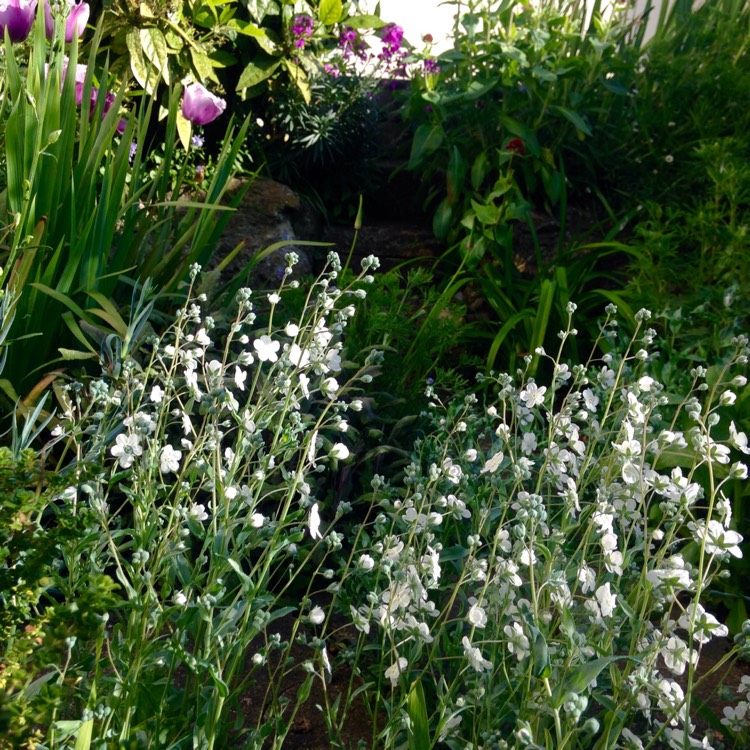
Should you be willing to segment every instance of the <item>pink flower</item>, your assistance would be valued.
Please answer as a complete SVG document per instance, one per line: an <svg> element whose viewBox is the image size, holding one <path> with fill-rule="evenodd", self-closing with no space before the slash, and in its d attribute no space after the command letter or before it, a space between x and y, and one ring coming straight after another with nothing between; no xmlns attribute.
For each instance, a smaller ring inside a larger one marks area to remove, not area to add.
<svg viewBox="0 0 750 750"><path fill-rule="evenodd" d="M68 6L68 12L66 20L65 33L65 41L70 42L76 37L80 37L83 33L88 22L90 11L89 3L83 2L72 2L68 0L63 4ZM48 0L44 0L45 28L47 38L51 39L54 34L54 20L51 7ZM56 14L61 12L61 5L55 5Z"/></svg>
<svg viewBox="0 0 750 750"><path fill-rule="evenodd" d="M193 83L185 86L182 107L182 114L189 121L196 125L206 125L220 116L226 108L226 101L212 94L201 84Z"/></svg>
<svg viewBox="0 0 750 750"><path fill-rule="evenodd" d="M0 0L0 34L4 35L5 29L7 29L10 40L15 43L22 42L28 37L34 20L37 0Z"/></svg>

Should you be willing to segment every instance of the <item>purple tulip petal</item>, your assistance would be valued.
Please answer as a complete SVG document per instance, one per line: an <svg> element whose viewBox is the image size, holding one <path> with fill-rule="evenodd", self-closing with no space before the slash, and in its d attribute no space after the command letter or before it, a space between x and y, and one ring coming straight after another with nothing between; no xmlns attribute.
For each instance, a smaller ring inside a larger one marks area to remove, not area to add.
<svg viewBox="0 0 750 750"><path fill-rule="evenodd" d="M182 107L182 114L189 121L196 125L205 125L213 121L223 113L226 107L226 101L209 92L205 87L197 83L185 86Z"/></svg>
<svg viewBox="0 0 750 750"><path fill-rule="evenodd" d="M66 42L70 42L76 37L80 37L85 30L90 14L90 8L87 2L80 2L71 6L70 13L66 21L66 29L65 36Z"/></svg>
<svg viewBox="0 0 750 750"><path fill-rule="evenodd" d="M37 0L8 0L0 3L0 34L4 34L6 28L10 39L13 43L23 42L28 36L34 21Z"/></svg>

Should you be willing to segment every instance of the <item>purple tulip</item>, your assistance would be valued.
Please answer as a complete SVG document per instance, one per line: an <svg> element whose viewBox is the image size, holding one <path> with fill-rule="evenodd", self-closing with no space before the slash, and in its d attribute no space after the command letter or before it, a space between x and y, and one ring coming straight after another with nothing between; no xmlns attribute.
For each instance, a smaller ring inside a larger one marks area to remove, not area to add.
<svg viewBox="0 0 750 750"><path fill-rule="evenodd" d="M7 29L10 40L15 43L22 42L28 37L34 20L37 0L0 0L0 34L4 35L5 28Z"/></svg>
<svg viewBox="0 0 750 750"><path fill-rule="evenodd" d="M76 37L80 37L83 33L88 22L90 11L89 3L83 2L72 2L68 0L68 2L63 2L63 6L68 5L68 13L66 18L65 35L65 41L70 42ZM47 38L52 39L54 32L54 20L49 0L44 0L45 28ZM60 5L55 5L56 12L60 11Z"/></svg>
<svg viewBox="0 0 750 750"><path fill-rule="evenodd" d="M194 83L186 86L185 85L182 106L182 114L187 120L196 125L205 125L213 121L223 113L226 107L226 101L212 94L201 84Z"/></svg>

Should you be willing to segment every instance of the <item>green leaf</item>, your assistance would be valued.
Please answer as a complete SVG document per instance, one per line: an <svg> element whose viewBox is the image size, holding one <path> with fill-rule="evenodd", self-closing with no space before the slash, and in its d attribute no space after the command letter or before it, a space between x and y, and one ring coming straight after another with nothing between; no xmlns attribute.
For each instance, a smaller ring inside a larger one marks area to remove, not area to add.
<svg viewBox="0 0 750 750"><path fill-rule="evenodd" d="M452 206L446 197L439 205L433 217L433 230L437 239L443 239L447 236L452 224Z"/></svg>
<svg viewBox="0 0 750 750"><path fill-rule="evenodd" d="M408 743L410 750L429 750L432 746L430 741L429 724L424 691L420 680L415 680L411 686L407 700L407 711L410 720L408 734Z"/></svg>
<svg viewBox="0 0 750 750"><path fill-rule="evenodd" d="M534 637L534 641L532 646L533 666L533 672L536 677L545 678L549 676L550 672L550 663L548 646L545 637L537 628L532 626L531 631Z"/></svg>
<svg viewBox="0 0 750 750"><path fill-rule="evenodd" d="M153 93L152 87L149 81L149 65L145 57L143 52L139 30L135 28L130 28L126 35L126 43L130 56L130 60L131 70L136 80L141 87L149 93Z"/></svg>
<svg viewBox="0 0 750 750"><path fill-rule="evenodd" d="M562 704L566 695L572 693L578 695L584 692L588 685L595 680L603 669L615 662L625 660L641 663L637 658L625 656L613 656L596 659L578 666L566 674L565 678L554 690L552 698L553 706L558 709Z"/></svg>
<svg viewBox="0 0 750 750"><path fill-rule="evenodd" d="M441 563L459 560L468 556L468 549L460 545L455 545L451 547L441 550L439 558Z"/></svg>
<svg viewBox="0 0 750 750"><path fill-rule="evenodd" d="M318 12L318 16L321 23L326 26L332 25L338 22L342 16L343 12L343 8L341 0L321 0Z"/></svg>
<svg viewBox="0 0 750 750"><path fill-rule="evenodd" d="M408 169L414 169L418 167L426 157L433 153L441 146L444 137L442 128L438 125L432 125L425 123L417 128L413 138L408 165Z"/></svg>
<svg viewBox="0 0 750 750"><path fill-rule="evenodd" d="M536 314L530 344L530 350L534 353L532 363L529 369L531 375L535 374L539 359L539 356L535 353L537 348L543 345L545 338L551 312L557 289L557 283L550 279L545 279L542 283L540 290Z"/></svg>
<svg viewBox="0 0 750 750"><path fill-rule="evenodd" d="M500 349L507 337L516 326L524 320L531 318L535 315L532 310L526 308L515 313L508 319L507 319L502 327L495 336L489 350L487 361L487 370L492 369L495 365L495 360Z"/></svg>
<svg viewBox="0 0 750 750"><path fill-rule="evenodd" d="M486 226L493 226L499 222L502 215L502 208L494 205L483 205L472 198L471 203L472 209L481 223Z"/></svg>
<svg viewBox="0 0 750 750"><path fill-rule="evenodd" d="M220 83L214 68L213 62L209 56L201 51L191 48L190 51L192 63L195 70L201 79L206 80L211 80L218 84Z"/></svg>
<svg viewBox="0 0 750 750"><path fill-rule="evenodd" d="M142 48L145 55L148 59L160 73L161 77L168 86L170 82L170 77L168 63L168 50L166 40L163 34L158 28L150 27L149 29L140 29L140 39Z"/></svg>
<svg viewBox="0 0 750 750"><path fill-rule="evenodd" d="M311 90L307 76L303 68L295 63L288 59L283 59L282 62L288 73L291 79L296 85L306 104L309 105L311 101Z"/></svg>
<svg viewBox="0 0 750 750"><path fill-rule="evenodd" d="M89 352L83 352L61 347L58 350L65 361L72 361L92 359L97 359L99 355Z"/></svg>
<svg viewBox="0 0 750 750"><path fill-rule="evenodd" d="M78 732L76 742L74 746L74 750L89 750L92 741L94 720L92 719L83 722Z"/></svg>
<svg viewBox="0 0 750 750"><path fill-rule="evenodd" d="M466 167L460 151L457 146L453 146L450 153L448 168L446 174L446 187L448 200L452 206L463 196Z"/></svg>
<svg viewBox="0 0 750 750"><path fill-rule="evenodd" d="M281 64L281 59L272 57L271 55L260 54L251 62L247 65L240 76L236 89L238 92L256 85L269 78L278 68Z"/></svg>
<svg viewBox="0 0 750 750"><path fill-rule="evenodd" d="M355 29L379 29L385 27L386 23L379 16L373 15L354 15L345 20L347 25Z"/></svg>
<svg viewBox="0 0 750 750"><path fill-rule="evenodd" d="M489 168L489 161L485 151L481 151L473 163L471 171L471 180L472 188L477 192L483 184Z"/></svg>
<svg viewBox="0 0 750 750"><path fill-rule="evenodd" d="M300 706L306 702L309 697L313 682L314 676L311 672L297 690L297 696L296 705Z"/></svg>
<svg viewBox="0 0 750 750"><path fill-rule="evenodd" d="M256 37L266 36L265 30L243 19L232 18L227 24L227 27L241 34L252 37Z"/></svg>
<svg viewBox="0 0 750 750"><path fill-rule="evenodd" d="M588 136L592 135L591 129L581 115L568 108L557 105L551 105L549 109L560 114L570 122L581 132Z"/></svg>
<svg viewBox="0 0 750 750"><path fill-rule="evenodd" d="M191 140L192 124L184 116L179 109L176 113L176 127L179 138L182 145L185 150L189 149Z"/></svg>

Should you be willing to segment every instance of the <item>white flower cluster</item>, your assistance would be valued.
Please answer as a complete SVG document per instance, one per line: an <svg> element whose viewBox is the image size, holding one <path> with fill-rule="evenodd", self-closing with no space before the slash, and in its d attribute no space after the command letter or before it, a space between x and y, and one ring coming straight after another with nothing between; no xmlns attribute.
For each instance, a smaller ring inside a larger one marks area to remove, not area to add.
<svg viewBox="0 0 750 750"><path fill-rule="evenodd" d="M481 707L488 685L510 684L508 698L515 706L527 699L555 727L559 721L584 722L591 691L603 690L601 699L638 713L650 736L663 736L675 748L694 730L677 677L696 667L702 645L729 632L701 603L699 596L729 558L741 556L742 536L731 528L731 505L725 494L725 483L746 478L748 469L739 461L716 475L712 486L699 480L698 466L731 464L735 452L750 454L747 437L718 413L735 403L722 389L704 389L700 374L682 406L675 408L654 375L644 373L654 332L647 330L631 355L609 354L585 367L554 362L552 381L544 386L526 371L484 379L495 387L495 401L481 413L469 397L443 405L429 387L431 430L416 449L401 485L376 484L380 513L369 533L367 585L369 606L351 607L353 623L365 635L379 637L393 658L384 665L392 687L407 686L422 667L425 654L451 655L454 661L440 661L450 700L440 710L451 718ZM598 659L619 657L631 646L639 664L620 666L616 677L590 668ZM576 684L576 692L557 696L552 685ZM531 725L522 730L531 741L541 742L547 729L535 737ZM600 725L593 717L585 722L595 733ZM591 669L589 681L571 677ZM523 685L531 692L524 699L516 691ZM735 361L747 356L741 343ZM452 721L453 733L467 722Z"/></svg>

